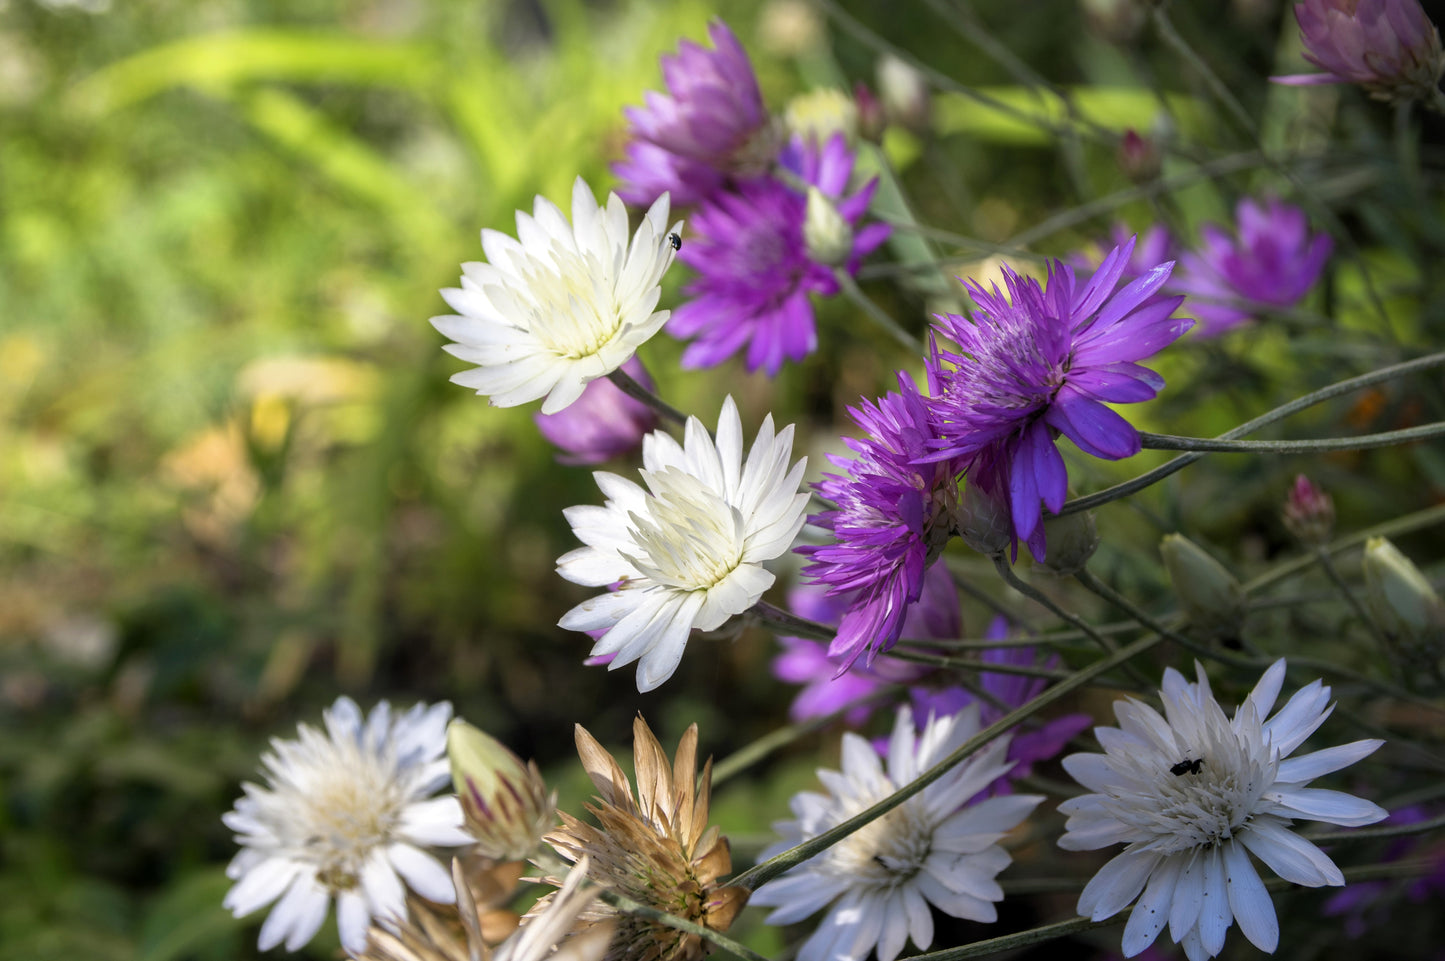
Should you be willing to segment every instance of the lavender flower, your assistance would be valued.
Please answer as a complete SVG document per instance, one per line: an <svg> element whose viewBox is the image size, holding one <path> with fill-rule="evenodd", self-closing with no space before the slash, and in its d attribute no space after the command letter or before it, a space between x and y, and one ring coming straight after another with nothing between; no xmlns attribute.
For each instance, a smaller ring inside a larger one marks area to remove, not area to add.
<svg viewBox="0 0 1445 961"><path fill-rule="evenodd" d="M810 293L832 296L840 290L832 266L820 261L805 237L809 203L804 195L771 176L745 181L699 208L691 222L692 235L678 256L699 274L683 289L692 299L673 312L668 332L679 338L696 338L683 353L682 365L691 368L717 365L746 347L745 365L749 371L761 369L776 376L785 360L800 361L816 348L817 339ZM878 222L857 228L876 187L876 179L852 194L845 194L855 161L842 136L836 135L821 149L794 141L781 160L801 182L812 185L834 208L852 234L839 268L856 274L860 260L887 239L889 227Z"/></svg>
<svg viewBox="0 0 1445 961"><path fill-rule="evenodd" d="M630 125L626 159L613 166L613 171L624 183L619 195L630 204L648 206L666 191L675 207L699 204L727 186L733 177L761 174L773 162L778 146L750 61L735 36L721 20L714 20L708 27L714 50L684 39L676 55L661 58L663 74L669 93L646 92L646 107L625 110Z"/></svg>
<svg viewBox="0 0 1445 961"><path fill-rule="evenodd" d="M840 658L846 670L866 649L869 663L898 640L908 607L920 598L926 570L951 536L957 491L958 464L950 460L920 463L929 452L926 443L934 435L928 408L909 375L898 372L899 391L849 409L850 416L864 432L864 437L844 440L854 457L829 456L832 463L848 472L843 475L827 474L815 489L837 507L810 518L811 523L834 531L835 544L796 548L812 560L803 572L814 582L828 586L830 595L849 597L849 605L827 654Z"/></svg>
<svg viewBox="0 0 1445 961"><path fill-rule="evenodd" d="M1201 336L1214 337L1243 323L1260 309L1289 308L1297 304L1317 281L1333 248L1328 234L1310 235L1305 214L1298 208L1271 198L1264 207L1247 197L1237 205L1238 240L1211 223L1202 229L1202 249L1183 255L1181 274L1172 289L1191 295L1190 309L1201 322Z"/></svg>
<svg viewBox="0 0 1445 961"><path fill-rule="evenodd" d="M626 395L605 377L590 382L576 401L556 414L534 414L534 420L541 434L562 451L556 460L566 465L590 465L599 464L640 447L643 437L657 426L657 415L649 406ZM634 356L622 364L621 369L646 389L652 390L654 385L640 361Z"/></svg>
<svg viewBox="0 0 1445 961"><path fill-rule="evenodd" d="M1294 85L1329 83L1357 83L1376 99L1391 102L1421 99L1438 106L1440 95L1438 85L1445 63L1439 32L1416 0L1306 0L1294 6L1306 59L1327 72L1323 74L1299 75L1272 78L1275 82Z"/></svg>
<svg viewBox="0 0 1445 961"><path fill-rule="evenodd" d="M1182 297L1155 298L1174 266L1161 263L1118 290L1114 290L1135 249L1132 241L1112 250L1088 282L1077 283L1073 268L1051 261L1046 288L1004 266L1007 299L995 284L989 291L970 281L965 284L977 305L971 320L955 315L939 315L936 332L960 345L955 352L934 339L927 367L935 398L931 405L940 435L924 459L968 459L970 480L995 497L1007 493L1016 538L1029 542L1036 557L1041 557L1040 500L1054 514L1062 508L1068 489L1067 469L1055 443L1060 432L1092 456L1115 460L1131 456L1141 448L1137 430L1105 404L1137 402L1153 398L1165 383L1156 373L1135 363L1158 352L1188 330L1193 321L1172 316Z"/></svg>
<svg viewBox="0 0 1445 961"><path fill-rule="evenodd" d="M824 644L800 638L781 636L777 639L786 649L771 663L775 676L788 683L804 685L788 711L794 721L827 715L890 684L906 684L918 681L933 670L926 665L885 658L840 671L844 663L844 657L830 657ZM908 608L899 636L922 638L956 639L962 633L961 613L956 589L946 567L935 565L925 572L919 600ZM796 587L789 595L789 608L796 614L819 623L837 625L851 604L850 596L830 594L817 584ZM845 716L846 723L854 728L863 724L878 705L871 703L855 706ZM919 710L919 716L928 716L927 710Z"/></svg>

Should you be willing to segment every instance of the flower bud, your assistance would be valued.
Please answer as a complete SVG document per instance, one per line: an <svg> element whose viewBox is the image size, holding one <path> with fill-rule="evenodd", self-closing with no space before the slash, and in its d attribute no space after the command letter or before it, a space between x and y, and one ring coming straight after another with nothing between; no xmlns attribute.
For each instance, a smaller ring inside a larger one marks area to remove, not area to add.
<svg viewBox="0 0 1445 961"><path fill-rule="evenodd" d="M1145 138L1132 128L1125 131L1117 150L1117 161L1121 170L1130 181L1137 184L1148 182L1158 177L1162 168L1162 162L1158 148L1152 139Z"/></svg>
<svg viewBox="0 0 1445 961"><path fill-rule="evenodd" d="M1041 565L1045 570L1062 575L1071 575L1083 569L1098 546L1100 541L1092 511L1081 511L1059 516L1046 516L1043 521L1047 548Z"/></svg>
<svg viewBox="0 0 1445 961"><path fill-rule="evenodd" d="M1432 664L1445 648L1445 604L1418 568L1387 539L1375 536L1367 541L1363 559L1363 569L1366 585L1366 606L1376 622L1407 662Z"/></svg>
<svg viewBox="0 0 1445 961"><path fill-rule="evenodd" d="M917 69L895 56L890 54L882 57L877 64L877 80L884 111L889 120L915 132L925 132L930 125L931 97L927 81Z"/></svg>
<svg viewBox="0 0 1445 961"><path fill-rule="evenodd" d="M1301 474L1296 479L1287 497L1282 513L1282 520L1287 530L1303 544L1314 547L1321 546L1328 542L1333 529L1335 515L1332 500L1329 495L1312 483L1305 475Z"/></svg>
<svg viewBox="0 0 1445 961"><path fill-rule="evenodd" d="M524 764L515 754L489 735L460 719L453 719L447 730L448 754L455 788L464 812L467 830L476 838L478 852L501 861L520 860L530 855L555 822L555 794L549 794L534 761Z"/></svg>
<svg viewBox="0 0 1445 961"><path fill-rule="evenodd" d="M808 185L806 211L803 231L808 257L818 264L835 267L845 264L853 254L853 230L847 219L843 217L831 200L816 186Z"/></svg>
<svg viewBox="0 0 1445 961"><path fill-rule="evenodd" d="M1440 99L1438 85L1445 63L1439 32L1417 0L1378 0L1369 4L1354 0L1302 0L1294 8L1306 59L1328 72L1323 75L1275 78L1279 82L1298 84L1325 81L1358 83L1375 99L1393 102L1423 99L1437 106Z"/></svg>
<svg viewBox="0 0 1445 961"><path fill-rule="evenodd" d="M855 82L853 96L858 112L858 130L860 138L872 143L880 143L888 122L884 107L881 101L862 80Z"/></svg>
<svg viewBox="0 0 1445 961"><path fill-rule="evenodd" d="M1013 543L1013 531L1011 514L1007 503L992 496L975 483L970 482L964 488L960 502L956 509L958 533L967 545L988 557L996 557L1010 549Z"/></svg>
<svg viewBox="0 0 1445 961"><path fill-rule="evenodd" d="M1193 630L1210 639L1234 640L1238 638L1245 617L1245 596L1239 581L1217 561L1197 545L1178 533L1164 536L1160 546L1161 556Z"/></svg>

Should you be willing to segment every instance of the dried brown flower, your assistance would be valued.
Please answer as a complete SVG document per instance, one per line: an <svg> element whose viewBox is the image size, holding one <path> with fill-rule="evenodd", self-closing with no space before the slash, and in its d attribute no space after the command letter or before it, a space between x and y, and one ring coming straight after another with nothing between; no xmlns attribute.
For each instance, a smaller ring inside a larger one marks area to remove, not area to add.
<svg viewBox="0 0 1445 961"><path fill-rule="evenodd" d="M570 861L590 860L589 877L598 884L636 902L716 931L726 931L750 895L746 888L718 884L731 870L729 844L716 827L707 827L712 763L708 758L699 783L696 774L698 731L695 723L684 733L672 763L641 716L634 721L634 762L637 781L637 798L618 764L580 724L575 736L581 761L600 793L586 809L598 820L596 828L562 812L563 827L545 838L562 856ZM614 919L616 928L603 961L699 961L710 949L703 937L623 913L599 900L580 915L581 921Z"/></svg>

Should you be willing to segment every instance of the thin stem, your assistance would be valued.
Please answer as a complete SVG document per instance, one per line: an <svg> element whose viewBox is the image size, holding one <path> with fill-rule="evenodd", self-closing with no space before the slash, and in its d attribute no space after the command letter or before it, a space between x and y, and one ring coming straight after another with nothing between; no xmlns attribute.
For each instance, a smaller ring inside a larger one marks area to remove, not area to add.
<svg viewBox="0 0 1445 961"><path fill-rule="evenodd" d="M871 318L875 323L912 353L919 355L923 355L923 343L905 330L875 302L864 293L846 269L838 268L835 272L835 276L843 292Z"/></svg>
<svg viewBox="0 0 1445 961"><path fill-rule="evenodd" d="M680 425L685 425L687 421L686 416L660 399L641 385L623 370L619 368L607 374L609 380L626 395L645 404L661 416Z"/></svg>
<svg viewBox="0 0 1445 961"><path fill-rule="evenodd" d="M1143 639L1078 671L1069 678L1047 688L1037 696L986 727L933 767L886 798L829 829L737 875L731 882L754 889L814 856L892 810L923 790L993 740L1074 690L1151 648L1162 640L1162 635Z"/></svg>
<svg viewBox="0 0 1445 961"><path fill-rule="evenodd" d="M638 903L612 890L604 890L598 896L625 913L673 928L700 937L727 952L746 961L770 961L766 957L716 931L675 915Z"/></svg>
<svg viewBox="0 0 1445 961"><path fill-rule="evenodd" d="M1445 503L1409 514L1355 533L1326 545L1322 550L1334 555L1362 544L1373 537L1394 537L1445 522ZM1246 593L1254 593L1265 589L1312 566L1318 559L1313 555L1307 555L1281 563L1243 585Z"/></svg>
<svg viewBox="0 0 1445 961"><path fill-rule="evenodd" d="M818 641L833 641L837 632L836 628L800 617L765 601L760 601L748 611L753 616L790 636L795 636Z"/></svg>
<svg viewBox="0 0 1445 961"><path fill-rule="evenodd" d="M716 764L713 768L711 784L715 787L788 744L816 731L826 727L856 708L878 701L888 700L902 690L901 685L886 685L865 695L852 700L833 712L779 728L743 747Z"/></svg>
<svg viewBox="0 0 1445 961"><path fill-rule="evenodd" d="M1262 440L1254 441L1188 437L1138 432L1144 449L1242 453L1248 452L1282 454L1349 450L1365 450L1445 436L1445 420L1414 427L1353 437L1342 437L1307 440Z"/></svg>
<svg viewBox="0 0 1445 961"><path fill-rule="evenodd" d="M1258 144L1258 131L1255 122L1229 88L1178 32L1161 4L1154 7L1152 14L1154 24L1162 40L1176 52L1199 76L1214 96L1251 139Z"/></svg>
<svg viewBox="0 0 1445 961"><path fill-rule="evenodd" d="M1391 645L1380 626L1365 608L1362 602L1341 575L1329 553L1324 547L1316 547L1315 555L1326 575L1344 597L1355 614L1363 623L1382 650L1390 651Z"/></svg>
<svg viewBox="0 0 1445 961"><path fill-rule="evenodd" d="M1039 926L1022 932L987 939L956 947L915 955L908 961L965 961L1026 947L1096 928L1123 923L1128 917L1131 909L1127 909L1112 917L1098 922L1085 917L1075 917L1067 920Z"/></svg>
<svg viewBox="0 0 1445 961"><path fill-rule="evenodd" d="M1001 554L994 559L996 570L1009 586L1049 610L1057 616L1085 634L1108 653L1116 651L1117 647L1112 640L1096 631L1086 621L1061 607L1037 589L1018 578Z"/></svg>
<svg viewBox="0 0 1445 961"><path fill-rule="evenodd" d="M1438 352L1341 381L1297 398L1220 435L1218 440L1231 440L1243 437L1302 410L1338 396L1397 377L1403 376L1445 365L1445 352ZM1114 501L1143 489L1195 462L1203 456L1202 452L1191 451L1139 476L1090 495L1068 501L1059 513L1066 514L1099 506Z"/></svg>

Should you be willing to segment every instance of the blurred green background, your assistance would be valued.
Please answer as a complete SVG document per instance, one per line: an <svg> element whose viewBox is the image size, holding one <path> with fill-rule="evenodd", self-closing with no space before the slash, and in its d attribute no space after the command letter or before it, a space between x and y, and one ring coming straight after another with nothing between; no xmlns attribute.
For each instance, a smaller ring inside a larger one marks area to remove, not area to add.
<svg viewBox="0 0 1445 961"><path fill-rule="evenodd" d="M221 822L269 736L289 736L336 697L451 700L457 711L564 779L564 797L584 795L570 756L574 721L621 745L639 709L669 745L696 719L705 751L722 755L780 724L791 694L767 676L768 635L693 643L676 678L655 695L637 695L630 673L580 668L588 641L555 628L556 618L588 593L553 574L554 559L574 545L560 508L598 500L587 471L557 466L525 409L498 410L446 380L457 368L426 319L446 310L436 289L456 284L461 261L480 258L478 228L511 229L512 212L540 193L563 202L577 174L605 190L626 129L621 110L660 84L657 58L722 14L750 50L771 108L805 87L871 78L876 52L807 3L446 0L0 0L0 956L26 959L252 957L259 916L235 922L220 907L232 844ZM961 97L940 107L941 138L889 142L922 218L997 243L1074 204L1129 187L1109 148L1050 136ZM738 394L750 431L767 411L836 439L843 405L887 388L892 368L909 362L841 305L826 307L822 351L773 383L733 366L682 374L676 344L663 336L643 353L669 401L710 420L724 392ZM1141 80L1171 55L1110 34L1126 28L1065 1L1049 4L1056 16L1017 18L999 2L975 5L999 42L1061 84L1138 87L1122 99L1091 100L1110 127L1148 126L1159 104ZM957 80L999 86L1023 109L1043 109L1014 69L979 54L929 8L849 4L849 9ZM1280 4L1239 2L1201 20L1200 45L1254 85L1243 95L1261 115L1278 92L1259 85L1286 30ZM783 815L789 790L811 779L811 755L719 800L722 817L745 836ZM1118 202L1040 244L1057 254L1105 225L1115 209L1194 220L1227 215L1234 190L1206 183L1164 208ZM1249 145L1223 118L1199 108L1198 85L1170 84L1177 118L1221 156ZM1229 406L1175 405L1175 432L1222 430L1240 416ZM925 301L881 280L869 285L915 332L923 329ZM1381 259L1410 285L1439 246L1438 236ZM1294 105L1265 132L1283 145L1319 136ZM1309 377L1319 383L1356 370L1322 341ZM1299 388L1269 385L1255 366L1253 413ZM1382 202L1369 227L1388 237L1405 205ZM1275 491L1287 467L1248 474L1244 491ZM1177 368L1208 384L1210 364L1241 363L1207 354ZM1323 191L1354 200L1364 188L1322 172ZM318 958L335 951L329 932L306 950ZM1265 339L1256 366L1285 349Z"/></svg>

